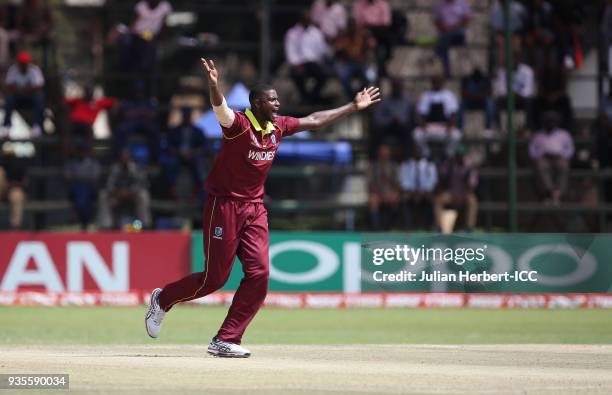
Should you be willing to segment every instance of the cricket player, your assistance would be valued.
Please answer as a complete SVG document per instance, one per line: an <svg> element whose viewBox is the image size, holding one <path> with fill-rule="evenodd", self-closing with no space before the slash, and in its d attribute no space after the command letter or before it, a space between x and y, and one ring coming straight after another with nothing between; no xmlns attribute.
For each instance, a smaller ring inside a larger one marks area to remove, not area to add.
<svg viewBox="0 0 612 395"><path fill-rule="evenodd" d="M243 333L263 303L267 293L269 278L269 239L267 211L263 203L264 193L264 184L282 139L304 130L311 130L324 127L353 112L363 110L380 101L379 89L375 87L365 88L357 94L352 102L338 108L313 113L303 118L297 118L278 115L280 105L277 93L273 87L264 85L255 87L249 94L250 108L241 113L230 110L218 85L218 72L212 60L202 59L202 65L207 75L212 106L223 132L223 144L205 184L208 195L203 214L203 240L205 260L204 272L194 273L180 280L153 291L145 320L147 333L153 338L158 338L165 314L176 304L205 296L219 289L226 283L236 256L240 259L245 274L235 295L228 313L218 332L208 347L208 353L220 357L250 357L250 351L240 345Z"/></svg>

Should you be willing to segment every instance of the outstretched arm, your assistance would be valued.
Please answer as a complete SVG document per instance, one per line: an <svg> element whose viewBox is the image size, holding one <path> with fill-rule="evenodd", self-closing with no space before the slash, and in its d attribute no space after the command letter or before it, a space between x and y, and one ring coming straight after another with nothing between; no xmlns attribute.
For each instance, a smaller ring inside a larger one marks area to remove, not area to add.
<svg viewBox="0 0 612 395"><path fill-rule="evenodd" d="M368 87L357 93L353 101L343 106L329 110L316 112L302 118L299 118L299 124L298 131L318 129L324 127L353 112L363 110L380 101L380 92L378 87Z"/></svg>
<svg viewBox="0 0 612 395"><path fill-rule="evenodd" d="M226 127L230 127L233 123L235 117L234 113L227 105L224 97L218 85L218 72L212 59L207 60L201 57L201 61L208 78L209 92L210 98L214 113L222 126Z"/></svg>

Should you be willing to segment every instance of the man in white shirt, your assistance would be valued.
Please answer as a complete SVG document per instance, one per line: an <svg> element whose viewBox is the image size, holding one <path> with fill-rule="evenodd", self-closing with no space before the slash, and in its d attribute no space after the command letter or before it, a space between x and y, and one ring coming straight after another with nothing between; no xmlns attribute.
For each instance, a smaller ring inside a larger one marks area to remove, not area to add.
<svg viewBox="0 0 612 395"><path fill-rule="evenodd" d="M401 163L399 173L399 180L401 191L405 222L407 226L418 222L410 219L423 214L422 222L428 227L433 222L432 199L433 193L438 181L438 177L436 165L423 156L421 150L418 146L414 146L411 158Z"/></svg>
<svg viewBox="0 0 612 395"><path fill-rule="evenodd" d="M312 20L320 29L329 43L334 40L342 30L346 28L348 20L347 12L344 6L337 0L316 0L313 4L311 11L312 16Z"/></svg>
<svg viewBox="0 0 612 395"><path fill-rule="evenodd" d="M512 89L515 95L515 108L526 111L526 120L528 128L533 128L534 124L534 105L536 85L533 69L526 64L519 63L516 56L514 62L513 82ZM507 91L505 66L498 69L494 87L494 93L497 98L496 109L506 108L506 101ZM499 112L496 116L496 120L499 126Z"/></svg>
<svg viewBox="0 0 612 395"><path fill-rule="evenodd" d="M8 70L5 81L7 93L5 104L5 112L3 125L0 137L5 137L10 129L11 125L11 119L13 111L18 108L31 108L34 113L34 125L32 129L32 136L37 137L41 135L43 130L44 110L44 98L43 94L44 78L40 68L32 63L32 58L29 52L22 51L17 56L17 63L12 65Z"/></svg>
<svg viewBox="0 0 612 395"><path fill-rule="evenodd" d="M319 28L311 23L310 12L304 11L299 22L286 32L284 44L286 59L290 66L290 70L291 76L297 87L303 100L311 104L315 104L320 103L321 95L321 91L329 75L325 63L328 52L328 47L325 41L323 34ZM307 85L309 77L315 80L314 85L309 89Z"/></svg>
<svg viewBox="0 0 612 395"><path fill-rule="evenodd" d="M419 126L413 130L413 137L414 141L421 149L424 155L429 157L431 153L429 142L437 142L445 145L445 152L449 157L453 155L461 139L461 132L456 126L456 114L459 108L456 96L449 90L444 88L444 80L442 75L434 75L431 80L432 88L422 94L417 107Z"/></svg>

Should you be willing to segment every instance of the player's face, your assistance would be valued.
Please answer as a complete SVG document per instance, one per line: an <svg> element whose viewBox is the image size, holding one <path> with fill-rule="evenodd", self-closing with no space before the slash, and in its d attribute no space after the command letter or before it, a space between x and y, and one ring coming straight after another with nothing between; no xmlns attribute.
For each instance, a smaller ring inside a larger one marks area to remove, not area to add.
<svg viewBox="0 0 612 395"><path fill-rule="evenodd" d="M274 89L272 89L267 91L260 97L259 101L259 105L261 114L265 117L267 121L273 122L280 108L280 104L277 93Z"/></svg>

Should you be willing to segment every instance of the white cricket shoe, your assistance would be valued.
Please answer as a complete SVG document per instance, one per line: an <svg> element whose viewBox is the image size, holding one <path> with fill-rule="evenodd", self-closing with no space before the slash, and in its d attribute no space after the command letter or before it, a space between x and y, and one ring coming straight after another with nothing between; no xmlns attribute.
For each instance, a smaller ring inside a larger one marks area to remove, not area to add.
<svg viewBox="0 0 612 395"><path fill-rule="evenodd" d="M158 300L159 295L162 290L161 288L156 288L152 293L150 300L149 307L145 319L145 324L148 335L152 338L157 338L160 332L162 323L166 313L159 305Z"/></svg>
<svg viewBox="0 0 612 395"><path fill-rule="evenodd" d="M237 344L226 342L214 337L208 347L208 353L214 356L220 357L237 358L247 358L252 354L249 350Z"/></svg>

